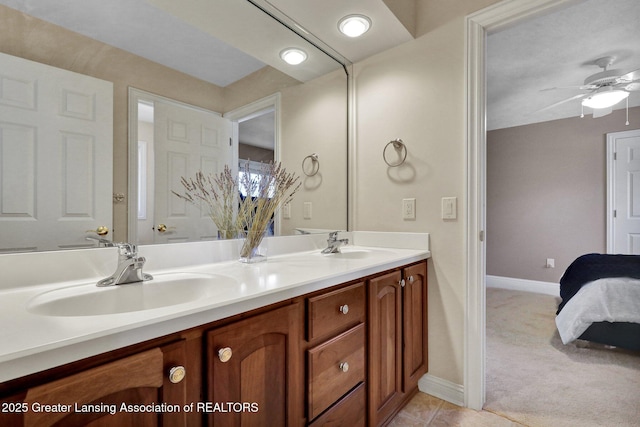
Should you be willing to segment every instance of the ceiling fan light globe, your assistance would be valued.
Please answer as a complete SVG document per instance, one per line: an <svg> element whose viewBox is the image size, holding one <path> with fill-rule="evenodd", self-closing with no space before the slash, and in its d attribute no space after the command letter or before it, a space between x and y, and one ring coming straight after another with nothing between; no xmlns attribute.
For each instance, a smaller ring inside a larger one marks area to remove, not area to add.
<svg viewBox="0 0 640 427"><path fill-rule="evenodd" d="M613 106L621 101L625 99L629 96L629 92L621 90L612 90L608 91L599 92L590 96L582 101L582 105L590 108L595 109L609 108Z"/></svg>

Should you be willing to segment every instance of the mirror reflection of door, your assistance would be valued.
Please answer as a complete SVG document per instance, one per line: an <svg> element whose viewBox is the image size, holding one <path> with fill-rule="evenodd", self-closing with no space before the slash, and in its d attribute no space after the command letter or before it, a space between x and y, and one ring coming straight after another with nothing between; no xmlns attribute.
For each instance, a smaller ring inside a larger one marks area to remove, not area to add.
<svg viewBox="0 0 640 427"><path fill-rule="evenodd" d="M183 192L181 177L190 178L195 177L196 172L201 171L206 175L220 173L226 164L232 165L231 122L217 113L162 99L138 101L138 243L142 244L210 240L217 238L217 230L206 210L189 204L172 194L172 191Z"/></svg>
<svg viewBox="0 0 640 427"><path fill-rule="evenodd" d="M85 237L98 237L95 231L102 226L110 231L101 237L111 240L112 217L113 83L5 54L0 54L0 177L0 252L21 252L95 247L98 243L89 241Z"/></svg>

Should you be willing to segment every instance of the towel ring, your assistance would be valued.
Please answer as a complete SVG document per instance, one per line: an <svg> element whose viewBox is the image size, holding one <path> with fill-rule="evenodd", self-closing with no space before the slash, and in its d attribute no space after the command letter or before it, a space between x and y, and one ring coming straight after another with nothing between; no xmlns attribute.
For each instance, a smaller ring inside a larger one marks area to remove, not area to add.
<svg viewBox="0 0 640 427"><path fill-rule="evenodd" d="M383 150L383 158L386 164L391 167L396 167L401 165L405 162L407 155L407 150L406 146L400 138L391 141L386 144ZM393 145L394 149L398 151L404 151L402 158L399 162L393 164L388 161L386 157L386 151L389 145Z"/></svg>
<svg viewBox="0 0 640 427"><path fill-rule="evenodd" d="M319 156L315 153L311 153L313 154L307 156L303 159L302 166L302 170L305 175L310 177L316 175L318 172L320 167L318 157ZM307 173L305 169L305 164L307 160L311 160L312 164L312 169L311 173Z"/></svg>

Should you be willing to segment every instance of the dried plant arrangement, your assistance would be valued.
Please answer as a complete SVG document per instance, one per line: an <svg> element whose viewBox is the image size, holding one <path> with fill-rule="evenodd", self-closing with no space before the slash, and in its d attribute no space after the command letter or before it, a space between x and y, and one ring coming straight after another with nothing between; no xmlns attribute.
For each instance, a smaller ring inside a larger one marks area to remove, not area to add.
<svg viewBox="0 0 640 427"><path fill-rule="evenodd" d="M276 210L280 206L290 202L301 185L299 178L293 173L288 173L281 163L262 163L259 173L252 177L247 164L239 184L246 191L246 195L240 202L237 219L238 228L244 234L245 238L240 254L241 259L248 259L252 257L252 253L260 244Z"/></svg>
<svg viewBox="0 0 640 427"><path fill-rule="evenodd" d="M204 204L208 210L208 214L218 229L220 237L228 239L237 237L237 228L235 211L238 204L238 179L233 176L231 170L228 165L225 165L224 170L217 175L213 174L206 175L200 171L196 173L195 179L189 178L181 177L181 182L184 188L184 194L177 193L176 191L171 191L174 195L202 209Z"/></svg>
<svg viewBox="0 0 640 427"><path fill-rule="evenodd" d="M244 239L240 251L240 259L249 262L260 244L276 210L282 205L290 202L301 185L299 178L294 173L290 173L279 163L262 163L257 174L251 175L248 162L241 179L235 178L227 165L219 175L207 175L198 171L194 178L181 177L181 183L184 188L184 194L172 191L176 196L202 209L205 205L209 215L223 237L228 239L240 236ZM246 196L241 196L240 187L246 192Z"/></svg>

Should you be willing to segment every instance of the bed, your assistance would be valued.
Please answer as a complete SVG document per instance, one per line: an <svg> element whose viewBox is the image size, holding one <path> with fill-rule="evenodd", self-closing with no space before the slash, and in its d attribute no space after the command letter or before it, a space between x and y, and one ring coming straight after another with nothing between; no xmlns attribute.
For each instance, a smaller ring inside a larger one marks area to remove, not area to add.
<svg viewBox="0 0 640 427"><path fill-rule="evenodd" d="M640 350L640 255L587 254L577 258L566 270L560 281L560 295L562 300L557 311L556 324L563 343L567 344L578 339L634 350Z"/></svg>

